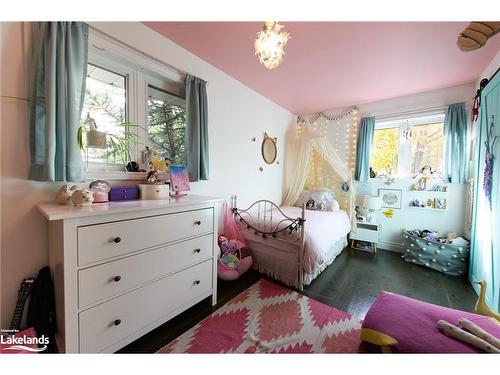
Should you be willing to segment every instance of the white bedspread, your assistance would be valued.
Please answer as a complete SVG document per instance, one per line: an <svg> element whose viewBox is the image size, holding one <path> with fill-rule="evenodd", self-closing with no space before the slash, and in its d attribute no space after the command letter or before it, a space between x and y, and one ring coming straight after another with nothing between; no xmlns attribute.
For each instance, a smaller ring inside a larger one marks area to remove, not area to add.
<svg viewBox="0 0 500 375"><path fill-rule="evenodd" d="M305 210L305 243L303 265L304 271L307 273L316 274L335 258L342 249L338 242L345 244L347 235L350 231L351 226L349 218L346 212L342 210L328 212ZM279 207L285 215L294 218L301 216L301 208L290 206ZM253 231L244 231L245 235L249 239L265 244L269 241L253 234ZM286 251L296 251L296 248L282 242L276 241L272 244ZM277 225L283 216L274 213L272 221Z"/></svg>
<svg viewBox="0 0 500 375"><path fill-rule="evenodd" d="M305 271L311 273L328 260L328 253L332 245L338 241L345 239L350 230L351 224L348 216L346 212L342 210L328 212L305 210L305 216L306 220L305 227L305 238L304 267ZM282 206L281 209L287 216L294 217L301 217L301 209L297 207L287 206Z"/></svg>

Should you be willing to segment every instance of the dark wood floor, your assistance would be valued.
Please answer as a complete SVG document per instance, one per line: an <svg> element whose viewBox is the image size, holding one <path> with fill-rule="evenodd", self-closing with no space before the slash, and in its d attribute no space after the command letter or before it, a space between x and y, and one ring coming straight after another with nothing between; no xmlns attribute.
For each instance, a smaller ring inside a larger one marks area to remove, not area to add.
<svg viewBox="0 0 500 375"><path fill-rule="evenodd" d="M304 289L303 294L362 319L379 292L385 290L439 305L472 312L477 296L465 277L453 277L425 268L404 262L399 254L381 250L376 255L346 248L342 253L320 276ZM238 294L263 277L254 271L250 271L234 282L218 281L218 305L212 308L209 299L203 301L163 325L120 350L119 353L153 353L189 329Z"/></svg>

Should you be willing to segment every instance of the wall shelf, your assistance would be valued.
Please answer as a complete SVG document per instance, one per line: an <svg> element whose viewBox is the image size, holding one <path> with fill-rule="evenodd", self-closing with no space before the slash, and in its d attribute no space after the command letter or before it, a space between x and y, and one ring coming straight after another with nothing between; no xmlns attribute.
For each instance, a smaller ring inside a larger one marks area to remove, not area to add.
<svg viewBox="0 0 500 375"><path fill-rule="evenodd" d="M430 207L419 207L409 206L410 209L423 210L428 210L444 212L448 210L447 208L443 209L436 208Z"/></svg>
<svg viewBox="0 0 500 375"><path fill-rule="evenodd" d="M426 193L431 194L429 193L436 194L444 194L444 195L448 194L448 191L442 191L424 190L409 190L410 193Z"/></svg>

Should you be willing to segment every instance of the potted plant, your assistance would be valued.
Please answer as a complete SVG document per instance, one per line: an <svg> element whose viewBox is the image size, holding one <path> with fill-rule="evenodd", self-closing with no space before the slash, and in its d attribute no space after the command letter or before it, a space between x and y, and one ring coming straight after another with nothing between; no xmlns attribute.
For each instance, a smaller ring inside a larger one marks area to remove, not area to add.
<svg viewBox="0 0 500 375"><path fill-rule="evenodd" d="M94 120L87 115L87 119L82 121L77 133L77 139L81 150L84 151L86 147L102 148L108 149L108 156L118 157L125 170L127 170L127 164L133 161L131 149L134 146L140 144L138 135L129 130L134 127L145 129L139 125L128 122L121 123L116 126L124 127L123 135L118 135L111 133L102 132L98 131Z"/></svg>

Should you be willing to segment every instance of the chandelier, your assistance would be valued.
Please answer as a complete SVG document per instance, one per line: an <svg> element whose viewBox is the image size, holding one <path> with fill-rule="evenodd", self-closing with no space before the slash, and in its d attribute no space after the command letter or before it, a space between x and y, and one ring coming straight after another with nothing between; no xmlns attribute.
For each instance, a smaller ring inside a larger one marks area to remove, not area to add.
<svg viewBox="0 0 500 375"><path fill-rule="evenodd" d="M257 38L254 45L255 49L255 53L259 58L260 63L270 70L277 68L283 62L284 48L290 36L288 32L282 32L283 25L281 25L277 22L265 22L263 29L257 33Z"/></svg>

